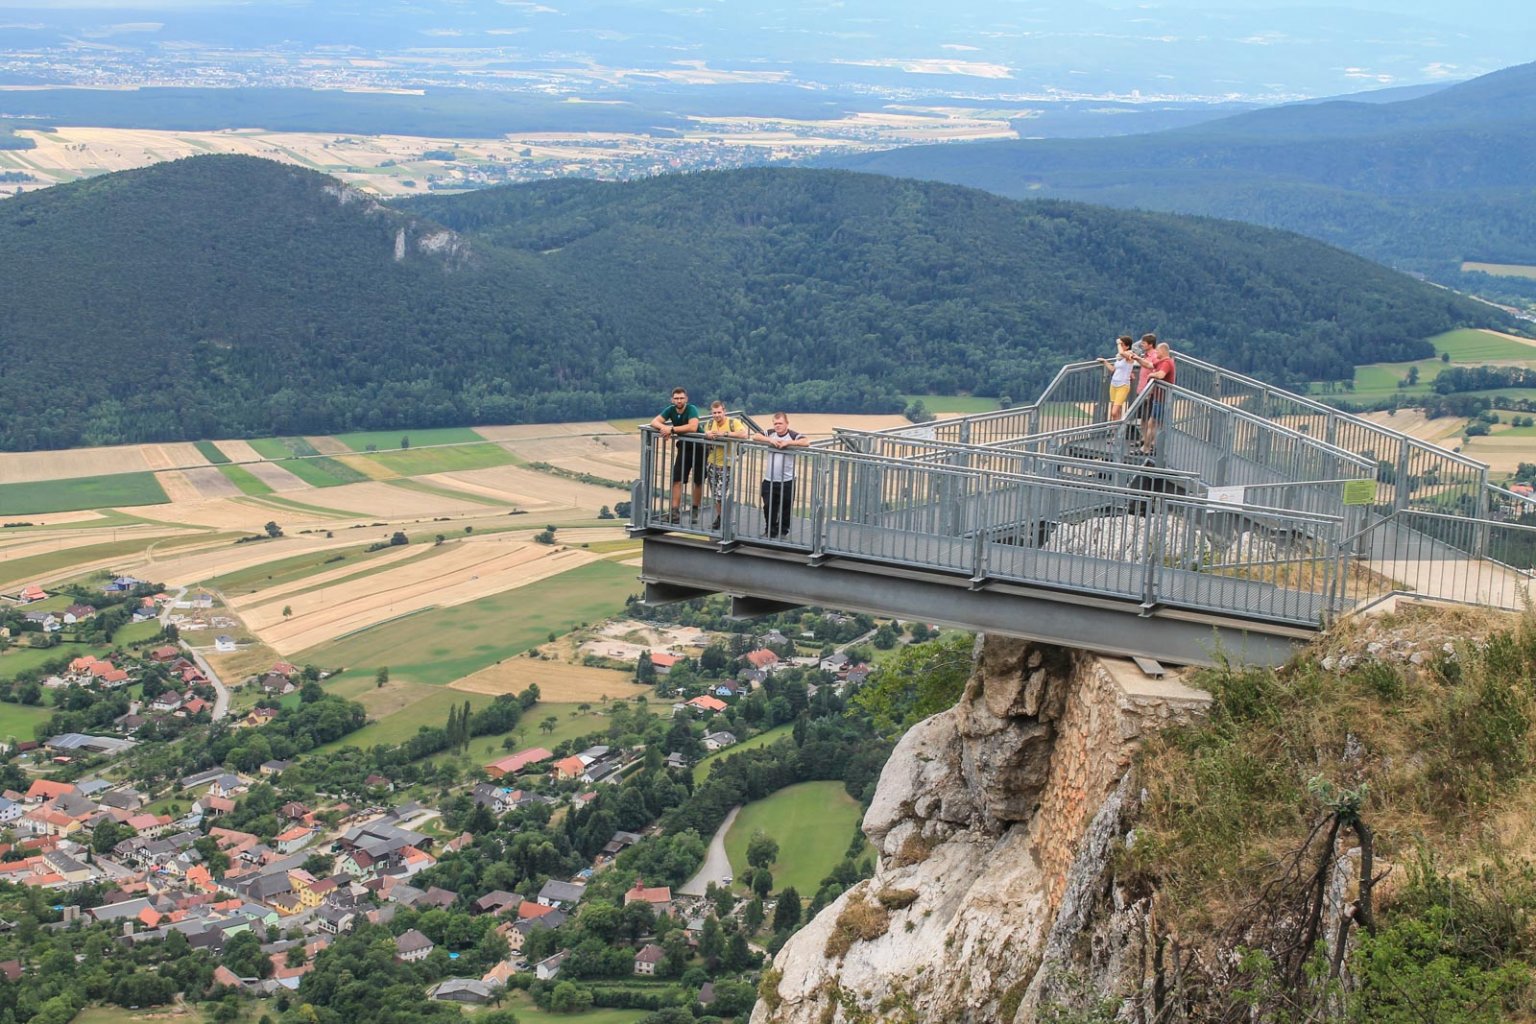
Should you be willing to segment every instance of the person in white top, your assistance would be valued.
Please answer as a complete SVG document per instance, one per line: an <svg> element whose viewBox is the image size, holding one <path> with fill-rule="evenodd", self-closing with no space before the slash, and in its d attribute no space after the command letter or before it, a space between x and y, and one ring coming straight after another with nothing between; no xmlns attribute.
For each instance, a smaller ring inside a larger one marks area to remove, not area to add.
<svg viewBox="0 0 1536 1024"><path fill-rule="evenodd" d="M1137 364L1132 351L1132 338L1128 335L1121 335L1116 341L1117 351L1113 362L1103 356L1098 359L1111 374L1109 398L1109 420L1116 421L1122 418L1125 405L1129 398L1134 370Z"/></svg>
<svg viewBox="0 0 1536 1024"><path fill-rule="evenodd" d="M770 445L774 450L766 457L761 492L768 538L783 538L789 531L795 479L795 457L789 449L807 447L810 443L809 438L790 429L787 414L776 411L771 432L754 434L751 440Z"/></svg>

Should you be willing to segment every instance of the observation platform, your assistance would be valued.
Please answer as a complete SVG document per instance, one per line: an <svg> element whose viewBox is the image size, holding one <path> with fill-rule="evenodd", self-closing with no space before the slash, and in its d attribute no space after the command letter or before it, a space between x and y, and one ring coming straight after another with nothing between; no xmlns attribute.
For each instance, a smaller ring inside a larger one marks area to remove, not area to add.
<svg viewBox="0 0 1536 1024"><path fill-rule="evenodd" d="M1182 356L1176 386L1167 387L1155 455L1138 455L1141 413L1151 394L1138 395L1121 421L1108 421L1106 376L1097 361L1068 365L1033 405L875 432L844 430L807 448L778 451L762 443L666 437L646 428L630 530L642 539L646 601L667 602L726 592L742 616L814 604L1185 664L1233 661L1272 665L1336 618L1402 595L1518 610L1529 600L1536 557L1536 505L1490 484L1486 465L1210 363ZM726 468L726 486L697 510L671 507L671 479L680 447ZM794 460L787 530L769 538L761 491L770 459Z"/></svg>

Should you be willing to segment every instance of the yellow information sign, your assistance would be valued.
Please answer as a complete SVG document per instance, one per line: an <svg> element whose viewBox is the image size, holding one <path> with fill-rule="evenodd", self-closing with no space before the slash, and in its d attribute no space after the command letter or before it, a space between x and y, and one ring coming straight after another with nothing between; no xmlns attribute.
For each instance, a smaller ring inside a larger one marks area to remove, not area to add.
<svg viewBox="0 0 1536 1024"><path fill-rule="evenodd" d="M1346 481L1343 486L1343 504L1347 506L1370 505L1375 503L1377 495L1377 481L1373 479L1358 479Z"/></svg>

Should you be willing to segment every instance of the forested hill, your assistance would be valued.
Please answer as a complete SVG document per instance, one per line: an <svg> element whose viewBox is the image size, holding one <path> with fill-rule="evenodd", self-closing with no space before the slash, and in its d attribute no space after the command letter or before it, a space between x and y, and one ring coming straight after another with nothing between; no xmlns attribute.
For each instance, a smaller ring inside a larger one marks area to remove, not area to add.
<svg viewBox="0 0 1536 1024"><path fill-rule="evenodd" d="M756 169L611 184L568 180L381 206L316 173L246 157L200 157L33 192L0 205L0 446L12 449L130 441L642 415L659 407L674 382L759 410L771 405L852 411L896 408L901 391L1033 395L1064 360L1106 351L1114 333L1156 329L1184 349L1275 379L1342 377L1353 362L1427 355L1424 337L1460 324L1503 323L1503 315L1303 238L1231 223L1045 203L1020 203L961 188L837 172Z"/></svg>
<svg viewBox="0 0 1536 1024"><path fill-rule="evenodd" d="M1390 103L1339 101L1265 109L1167 132L1091 140L1033 140L908 148L835 161L839 167L969 185L1007 196L1064 198L1118 206L1221 216L1297 231L1392 265L1424 272L1460 284L1459 265L1465 258L1514 263L1536 263L1536 205L1529 200L1536 183L1536 63L1509 68L1423 96Z"/></svg>

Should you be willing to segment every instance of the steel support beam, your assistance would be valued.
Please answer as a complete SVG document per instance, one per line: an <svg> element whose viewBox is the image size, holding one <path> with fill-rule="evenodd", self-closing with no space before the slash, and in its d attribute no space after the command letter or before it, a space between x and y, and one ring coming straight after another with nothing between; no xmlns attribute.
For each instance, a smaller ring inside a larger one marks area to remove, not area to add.
<svg viewBox="0 0 1536 1024"><path fill-rule="evenodd" d="M753 595L732 594L730 617L737 619L751 619L769 615L793 611L804 606L801 602L787 602L761 598Z"/></svg>
<svg viewBox="0 0 1536 1024"><path fill-rule="evenodd" d="M1218 653L1234 663L1277 666L1314 635L1305 630L1220 616L1160 608L1145 610L1134 601L1117 601L992 582L976 589L971 579L830 557L813 564L803 555L745 547L725 552L708 543L674 536L646 536L643 548L643 573L648 603L654 594L675 593L674 601L707 593L726 593L789 606L817 605L1054 643L1113 655L1149 657L1168 664L1213 664Z"/></svg>

